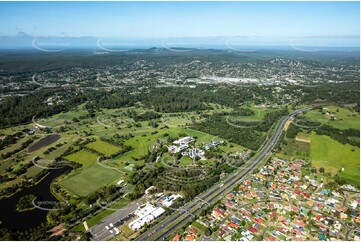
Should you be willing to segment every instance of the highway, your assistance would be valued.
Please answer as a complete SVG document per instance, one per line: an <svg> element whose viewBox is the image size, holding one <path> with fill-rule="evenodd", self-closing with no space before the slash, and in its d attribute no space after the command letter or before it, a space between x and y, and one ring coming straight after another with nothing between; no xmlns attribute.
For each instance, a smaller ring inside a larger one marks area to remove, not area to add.
<svg viewBox="0 0 361 242"><path fill-rule="evenodd" d="M143 241L156 241L163 240L168 236L175 232L182 226L189 221L206 206L215 202L224 197L225 193L232 189L237 184L257 167L271 152L279 140L282 134L282 132L288 120L297 115L313 108L309 107L301 109L282 118L277 125L273 134L264 146L246 165L230 175L226 177L221 186L217 184L201 194L195 199L184 205L181 209L182 212L175 212L151 228L146 232L139 236L136 240Z"/></svg>

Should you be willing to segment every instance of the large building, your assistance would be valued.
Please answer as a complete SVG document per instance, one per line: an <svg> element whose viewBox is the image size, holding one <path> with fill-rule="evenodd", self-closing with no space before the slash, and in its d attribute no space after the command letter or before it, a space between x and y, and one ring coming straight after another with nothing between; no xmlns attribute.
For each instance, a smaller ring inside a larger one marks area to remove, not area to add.
<svg viewBox="0 0 361 242"><path fill-rule="evenodd" d="M183 152L182 153L183 156L188 156L193 159L196 159L194 158L198 157L202 159L204 158L205 153L204 151L197 148L195 148L191 149L187 150L189 151Z"/></svg>
<svg viewBox="0 0 361 242"><path fill-rule="evenodd" d="M224 143L224 141L212 141L211 143L204 146L204 149L207 150L208 150L213 147L218 147L216 146L220 145Z"/></svg>
<svg viewBox="0 0 361 242"><path fill-rule="evenodd" d="M139 217L133 221L130 224L129 222L129 226L132 230L136 231L140 229L146 224L148 224L155 220L157 218L161 216L165 211L163 208L159 207L158 208L150 204L147 204L144 208L138 209L133 213Z"/></svg>
<svg viewBox="0 0 361 242"><path fill-rule="evenodd" d="M179 145L183 146L181 145L188 145L188 143L190 143L194 141L195 141L195 139L189 136L185 136L187 137L183 137L173 142L173 144Z"/></svg>

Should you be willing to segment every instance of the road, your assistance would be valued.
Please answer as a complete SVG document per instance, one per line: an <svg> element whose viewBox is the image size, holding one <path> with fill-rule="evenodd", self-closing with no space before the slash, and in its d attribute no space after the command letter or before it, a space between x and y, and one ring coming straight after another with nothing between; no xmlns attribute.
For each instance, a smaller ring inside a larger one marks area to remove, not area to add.
<svg viewBox="0 0 361 242"><path fill-rule="evenodd" d="M279 140L282 134L282 132L288 120L302 112L310 110L310 107L297 110L297 111L282 118L277 125L273 134L266 144L263 147L250 161L246 163L245 167L241 168L227 177L223 182L221 186L218 184L197 196L201 199L195 199L183 206L181 212L176 212L166 218L148 230L148 232L144 233L137 238L137 240L144 241L164 240L168 236L175 232L187 222L191 220L195 215L201 211L203 207L213 203L224 197L225 193L232 189L233 187L255 169L271 152Z"/></svg>

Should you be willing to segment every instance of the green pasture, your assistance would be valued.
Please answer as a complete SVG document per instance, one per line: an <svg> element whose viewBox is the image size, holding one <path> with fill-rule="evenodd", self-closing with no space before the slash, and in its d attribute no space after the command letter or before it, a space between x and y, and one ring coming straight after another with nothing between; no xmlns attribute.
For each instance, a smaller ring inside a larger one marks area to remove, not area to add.
<svg viewBox="0 0 361 242"><path fill-rule="evenodd" d="M323 136L312 134L311 137L311 149L310 153L311 155L312 165L318 168L320 167L324 167L326 172L330 172L333 174L335 174L343 168L345 170L339 173L340 177L344 179L348 182L357 186L360 182L360 151L359 147L352 146L348 144L342 144L334 140L327 136Z"/></svg>

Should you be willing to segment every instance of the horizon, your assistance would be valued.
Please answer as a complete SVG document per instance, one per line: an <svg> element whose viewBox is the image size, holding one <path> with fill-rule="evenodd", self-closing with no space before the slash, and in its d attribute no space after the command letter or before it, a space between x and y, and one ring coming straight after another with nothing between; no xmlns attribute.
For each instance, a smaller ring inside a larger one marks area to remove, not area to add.
<svg viewBox="0 0 361 242"><path fill-rule="evenodd" d="M120 49L124 47L138 48L142 46L152 47L167 46L174 48L183 47L228 46L257 46L261 48L267 46L316 47L360 47L360 23L359 2L0 2L0 22L3 27L0 31L0 49L23 48L31 48L35 46L58 49L78 47L82 48L102 46L106 49Z"/></svg>

